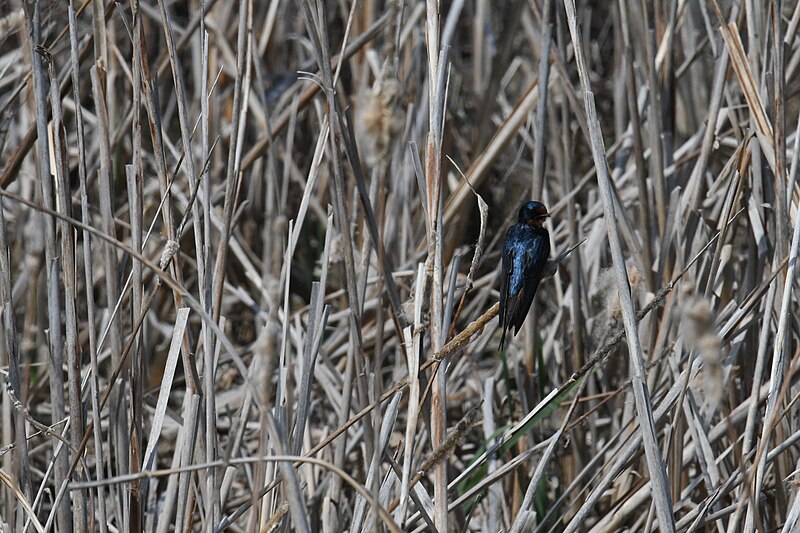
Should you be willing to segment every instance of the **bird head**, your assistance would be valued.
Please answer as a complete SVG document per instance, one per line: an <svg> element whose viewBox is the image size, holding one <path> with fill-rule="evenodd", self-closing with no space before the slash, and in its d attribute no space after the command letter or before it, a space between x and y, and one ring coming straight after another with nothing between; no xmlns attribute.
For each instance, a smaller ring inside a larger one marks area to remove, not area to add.
<svg viewBox="0 0 800 533"><path fill-rule="evenodd" d="M529 201L521 206L518 217L518 222L526 224L535 227L541 227L545 219L550 216L545 205L537 201Z"/></svg>

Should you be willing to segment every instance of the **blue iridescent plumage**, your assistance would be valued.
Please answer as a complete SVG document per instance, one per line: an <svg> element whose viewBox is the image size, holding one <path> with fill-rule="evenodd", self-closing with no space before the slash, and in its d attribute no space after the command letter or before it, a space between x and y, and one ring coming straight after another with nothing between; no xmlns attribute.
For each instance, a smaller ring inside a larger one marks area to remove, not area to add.
<svg viewBox="0 0 800 533"><path fill-rule="evenodd" d="M549 215L545 206L541 202L531 201L525 203L520 209L517 222L507 230L503 246L499 317L502 331L500 349L503 348L506 332L513 327L515 336L526 318L546 266L550 251L550 243L548 231L541 225Z"/></svg>

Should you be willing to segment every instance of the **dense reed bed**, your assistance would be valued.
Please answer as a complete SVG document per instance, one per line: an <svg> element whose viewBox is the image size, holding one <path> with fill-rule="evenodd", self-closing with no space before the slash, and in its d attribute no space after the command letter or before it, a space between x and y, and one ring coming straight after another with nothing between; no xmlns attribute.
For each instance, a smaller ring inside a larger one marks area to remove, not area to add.
<svg viewBox="0 0 800 533"><path fill-rule="evenodd" d="M593 531L799 531L798 253L800 64L800 5L790 1L388 0L37 2L0 2L0 374L0 528L4 531ZM548 205L552 276L542 282L524 329L500 352L497 310L502 237L527 198Z"/></svg>

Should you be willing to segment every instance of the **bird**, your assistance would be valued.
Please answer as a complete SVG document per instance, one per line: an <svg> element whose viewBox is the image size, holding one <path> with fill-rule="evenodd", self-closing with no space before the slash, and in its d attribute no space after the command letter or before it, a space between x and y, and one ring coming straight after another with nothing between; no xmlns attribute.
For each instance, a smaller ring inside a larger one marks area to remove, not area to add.
<svg viewBox="0 0 800 533"><path fill-rule="evenodd" d="M537 201L528 201L520 207L517 222L507 230L503 244L501 286L500 291L499 314L502 333L499 350L502 350L507 332L513 327L516 336L526 318L540 282L546 270L550 251L549 233L543 226L544 221L550 216L545 205Z"/></svg>

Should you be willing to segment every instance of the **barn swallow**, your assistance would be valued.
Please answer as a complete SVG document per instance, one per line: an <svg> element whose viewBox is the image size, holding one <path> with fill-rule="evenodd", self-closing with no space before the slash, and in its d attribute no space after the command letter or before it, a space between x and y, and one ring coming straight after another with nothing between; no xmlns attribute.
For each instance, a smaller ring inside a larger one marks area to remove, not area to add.
<svg viewBox="0 0 800 533"><path fill-rule="evenodd" d="M527 315L544 272L550 251L549 233L543 226L545 219L550 216L545 205L536 201L529 201L521 206L516 223L507 230L503 246L499 317L502 330L500 349L503 348L506 334L509 329L514 328L514 336L519 331Z"/></svg>

